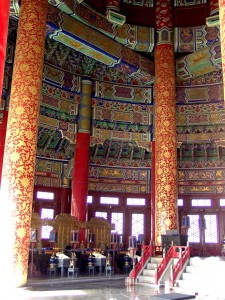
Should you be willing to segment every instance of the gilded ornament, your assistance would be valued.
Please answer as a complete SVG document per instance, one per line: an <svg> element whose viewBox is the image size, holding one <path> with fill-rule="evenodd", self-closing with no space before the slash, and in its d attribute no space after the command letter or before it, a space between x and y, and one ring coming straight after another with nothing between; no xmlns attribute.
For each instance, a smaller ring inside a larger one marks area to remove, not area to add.
<svg viewBox="0 0 225 300"><path fill-rule="evenodd" d="M170 151L169 153L168 151L164 153L164 157L166 158L170 158L171 156Z"/></svg>
<svg viewBox="0 0 225 300"><path fill-rule="evenodd" d="M165 189L168 193L171 189L171 186L170 185L167 185L166 184Z"/></svg>
<svg viewBox="0 0 225 300"><path fill-rule="evenodd" d="M22 106L18 106L17 108L16 106L16 113L19 115L23 115L24 113L24 108Z"/></svg>
<svg viewBox="0 0 225 300"><path fill-rule="evenodd" d="M162 206L162 202L160 200L157 204L157 207L160 209Z"/></svg>
<svg viewBox="0 0 225 300"><path fill-rule="evenodd" d="M28 93L29 91L32 95L36 95L38 91L37 92L37 87L35 86L29 86L28 89Z"/></svg>
<svg viewBox="0 0 225 300"><path fill-rule="evenodd" d="M217 170L216 173L216 178L219 179L223 179L223 171L221 170Z"/></svg>
<svg viewBox="0 0 225 300"><path fill-rule="evenodd" d="M162 108L161 107L157 107L156 112L157 114L161 114L162 112Z"/></svg>
<svg viewBox="0 0 225 300"><path fill-rule="evenodd" d="M17 232L18 237L21 239L23 239L25 237L26 233L25 229L23 228L19 228Z"/></svg>
<svg viewBox="0 0 225 300"><path fill-rule="evenodd" d="M166 219L165 221L165 225L169 227L172 223L173 222L169 219Z"/></svg>
<svg viewBox="0 0 225 300"><path fill-rule="evenodd" d="M164 126L169 127L170 126L170 122L169 121L165 121L164 124Z"/></svg>
<svg viewBox="0 0 225 300"><path fill-rule="evenodd" d="M11 155L11 158L12 162L15 162L19 161L20 157L19 153L15 152L14 151Z"/></svg>
<svg viewBox="0 0 225 300"><path fill-rule="evenodd" d="M30 178L22 178L21 181L21 185L26 188L27 187L30 185Z"/></svg>
<svg viewBox="0 0 225 300"><path fill-rule="evenodd" d="M30 22L26 23L25 23L23 27L26 31L27 30L32 31L33 29L33 24Z"/></svg>
<svg viewBox="0 0 225 300"><path fill-rule="evenodd" d="M162 170L160 167L157 171L157 174L160 175L161 175L163 171Z"/></svg>
<svg viewBox="0 0 225 300"><path fill-rule="evenodd" d="M27 130L25 133L25 134L28 140L29 139L33 139L34 137L34 132L30 130Z"/></svg>
<svg viewBox="0 0 225 300"><path fill-rule="evenodd" d="M19 66L18 66L20 70L20 72L25 72L25 73L29 71L29 65L24 63L23 63Z"/></svg>

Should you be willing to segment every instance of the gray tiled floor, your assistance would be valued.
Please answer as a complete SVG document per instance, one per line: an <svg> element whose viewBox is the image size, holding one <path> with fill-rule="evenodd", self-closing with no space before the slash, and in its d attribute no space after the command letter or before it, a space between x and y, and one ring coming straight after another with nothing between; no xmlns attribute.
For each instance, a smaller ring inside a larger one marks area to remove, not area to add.
<svg viewBox="0 0 225 300"><path fill-rule="evenodd" d="M129 300L127 299L136 300L151 300L152 297L160 294L177 293L195 295L197 300L225 300L225 291L221 288L220 292L212 289L212 293L210 293L210 289L204 290L203 288L199 288L199 290L193 291L190 286L190 290L182 290L179 288L173 288L173 289L162 287L146 285L127 285L126 282L127 275L114 275L110 278L103 276L79 276L76 278L69 278L65 277L61 278L33 278L28 280L27 287L17 289L8 294L9 298L4 297L4 300L8 299L25 300L78 300Z"/></svg>

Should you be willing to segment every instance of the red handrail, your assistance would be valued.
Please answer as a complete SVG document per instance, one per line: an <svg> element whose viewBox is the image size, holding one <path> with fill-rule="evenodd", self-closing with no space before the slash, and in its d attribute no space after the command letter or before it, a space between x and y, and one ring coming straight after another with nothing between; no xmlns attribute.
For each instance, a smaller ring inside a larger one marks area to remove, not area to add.
<svg viewBox="0 0 225 300"><path fill-rule="evenodd" d="M173 285L179 273L182 269L184 265L190 257L190 249L189 247L181 246L171 246L165 256L160 263L157 268L157 271L155 277L155 283L158 284L159 280L161 277L171 259L175 258L179 258L177 263L176 264L173 268L172 273L172 277L171 281L172 285ZM155 252L155 246L149 246L143 245L142 248L142 257L130 273L128 278L131 278L136 279L136 278L150 257L152 257ZM185 251L181 251L181 258L180 255L180 249Z"/></svg>
<svg viewBox="0 0 225 300"><path fill-rule="evenodd" d="M185 263L190 257L190 249L189 247L179 246L171 246L166 254L166 255L162 260L157 269L156 275L155 278L155 283L158 284L159 280L166 268L170 260L174 258L179 258L178 262L176 264L173 268L172 277L171 282L172 280L172 285L173 285L179 272L181 271ZM181 254L181 258L180 255L180 251L176 251L180 249L185 249Z"/></svg>
<svg viewBox="0 0 225 300"><path fill-rule="evenodd" d="M190 257L190 247L184 247L180 246L176 248L185 249L181 252L181 256L177 262L174 266L172 272L171 285L174 286L174 283L179 273L183 268L185 264Z"/></svg>
<svg viewBox="0 0 225 300"><path fill-rule="evenodd" d="M162 260L157 268L157 271L155 277L155 282L157 285L160 278L165 270L167 266L167 265L169 262L173 257L173 247L170 247L167 253L166 254L166 255Z"/></svg>
<svg viewBox="0 0 225 300"><path fill-rule="evenodd" d="M154 250L154 246L150 246L144 245L142 247L142 256L138 263L136 264L135 268L133 268L130 273L129 276L131 278L137 279L136 278L139 273L143 268L148 259L153 256Z"/></svg>

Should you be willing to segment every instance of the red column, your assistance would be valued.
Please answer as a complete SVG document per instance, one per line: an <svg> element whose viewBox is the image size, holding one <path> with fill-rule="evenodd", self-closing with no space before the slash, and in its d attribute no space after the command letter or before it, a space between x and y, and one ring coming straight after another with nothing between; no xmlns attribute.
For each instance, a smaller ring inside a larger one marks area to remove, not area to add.
<svg viewBox="0 0 225 300"><path fill-rule="evenodd" d="M150 240L153 241L155 241L155 141L152 141L152 151L151 164L152 162L151 169L151 236Z"/></svg>
<svg viewBox="0 0 225 300"><path fill-rule="evenodd" d="M158 40L155 52L155 93L156 97L155 110L155 169L155 232L156 244L161 244L161 235L166 234L166 230L178 230L177 183L177 161L176 121L175 81L175 70L174 49L172 41L172 0L158 0L156 3L156 20Z"/></svg>
<svg viewBox="0 0 225 300"><path fill-rule="evenodd" d="M9 16L10 4L10 0L3 0L1 1L0 18L0 26L1 30L0 39L0 105L1 103L1 99L3 83L4 74L5 58L7 42L8 28Z"/></svg>
<svg viewBox="0 0 225 300"><path fill-rule="evenodd" d="M8 116L8 111L2 111L2 114L1 112L0 113L0 146L0 188L1 190L1 186L2 168L3 162L4 150L5 142L6 132ZM1 113L2 115L1 117Z"/></svg>
<svg viewBox="0 0 225 300"><path fill-rule="evenodd" d="M0 203L0 218L1 222L0 239L4 246L0 247L1 267L5 272L0 272L0 278L1 286L6 288L9 292L9 285L16 287L26 285L27 281L29 251L30 241L30 229L32 208L34 180L38 125L43 66L45 38L46 34L46 24L48 0L23 0L21 3L16 45L16 49L9 110L3 164Z"/></svg>
<svg viewBox="0 0 225 300"><path fill-rule="evenodd" d="M83 79L82 82L82 87L81 100L80 104L79 111L78 132L76 136L76 141L74 161L74 166L72 186L71 214L71 215L76 217L80 221L87 221L87 207L88 185L89 161L90 147L91 109L92 83L89 79ZM84 232L80 234L80 241L85 241Z"/></svg>

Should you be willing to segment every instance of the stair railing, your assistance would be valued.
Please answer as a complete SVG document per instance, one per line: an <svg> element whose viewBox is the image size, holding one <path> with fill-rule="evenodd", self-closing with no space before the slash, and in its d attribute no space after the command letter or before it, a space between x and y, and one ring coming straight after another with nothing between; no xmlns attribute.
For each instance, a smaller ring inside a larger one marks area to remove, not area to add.
<svg viewBox="0 0 225 300"><path fill-rule="evenodd" d="M165 256L160 263L157 268L157 271L155 277L155 282L157 285L163 273L166 269L168 264L173 257L174 253L174 249L173 248L175 247L171 246Z"/></svg>
<svg viewBox="0 0 225 300"><path fill-rule="evenodd" d="M171 286L174 286L176 280L179 274L183 269L188 260L189 260L190 256L190 247L176 246L176 248L179 248L180 252L180 256L177 262L173 267L171 277L171 283L170 281Z"/></svg>
<svg viewBox="0 0 225 300"><path fill-rule="evenodd" d="M171 280L170 285L173 286L176 279L179 273L182 269L184 265L190 257L190 248L185 246L171 246L163 259L157 268L157 270L155 278L155 283L158 284L161 277L168 266L168 265L171 260L171 259L178 258L179 258L177 262L173 267L171 277L172 277ZM184 251L181 250L184 249Z"/></svg>
<svg viewBox="0 0 225 300"><path fill-rule="evenodd" d="M150 257L152 257L155 251L155 246L152 246L142 245L142 254L141 258L134 268L131 271L129 275L130 278L136 279L138 275L143 268L146 263Z"/></svg>

